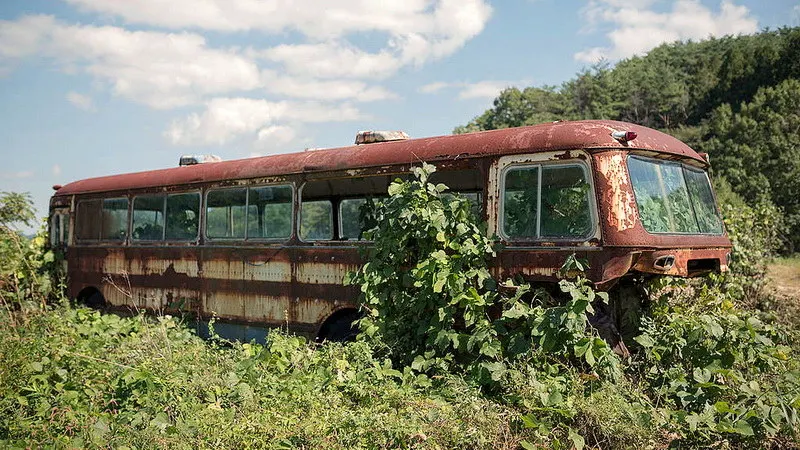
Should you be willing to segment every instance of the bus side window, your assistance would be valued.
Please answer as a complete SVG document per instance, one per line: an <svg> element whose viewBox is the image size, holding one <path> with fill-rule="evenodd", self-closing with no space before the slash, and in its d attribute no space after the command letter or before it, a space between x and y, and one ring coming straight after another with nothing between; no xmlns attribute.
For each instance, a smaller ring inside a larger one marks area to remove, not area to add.
<svg viewBox="0 0 800 450"><path fill-rule="evenodd" d="M332 213L333 211L331 202L327 200L317 200L313 201L302 201L301 211L300 238L305 241L322 240L329 240L333 239L333 222Z"/></svg>
<svg viewBox="0 0 800 450"><path fill-rule="evenodd" d="M534 165L533 167L515 168L507 171L503 188L503 230L506 235L513 238L537 238L538 222L538 201L539 167Z"/></svg>
<svg viewBox="0 0 800 450"><path fill-rule="evenodd" d="M76 231L78 240L96 240L100 239L101 229L101 200L86 200L78 202L76 216Z"/></svg>
<svg viewBox="0 0 800 450"><path fill-rule="evenodd" d="M589 195L590 191L583 166L573 165L569 166L542 167L541 206L541 226L540 233L541 237L566 237L573 238L586 237L592 231L592 218Z"/></svg>
<svg viewBox="0 0 800 450"><path fill-rule="evenodd" d="M134 198L133 206L132 237L135 240L149 241L156 240L162 240L164 236L164 203L165 197L162 195L151 196L138 196Z"/></svg>
<svg viewBox="0 0 800 450"><path fill-rule="evenodd" d="M166 225L165 240L194 240L198 238L200 197L199 193L184 193L168 195L166 201Z"/></svg>
<svg viewBox="0 0 800 450"><path fill-rule="evenodd" d="M210 238L235 238L244 239L245 235L247 194L246 188L235 188L231 189L213 190L208 192L206 208L206 236Z"/></svg>
<svg viewBox="0 0 800 450"><path fill-rule="evenodd" d="M503 200L502 227L504 234L510 238L519 238L523 239L560 238L575 239L589 237L593 228L590 189L585 168L577 163L567 165L540 165L515 168L506 171L503 188Z"/></svg>
<svg viewBox="0 0 800 450"><path fill-rule="evenodd" d="M250 188L248 195L248 216L247 235L248 239L285 239L290 237L292 232L292 218L293 214L292 193L292 187L288 185L266 186Z"/></svg>
<svg viewBox="0 0 800 450"><path fill-rule="evenodd" d="M102 225L101 238L105 240L119 241L123 240L127 237L128 219L128 198L115 198L113 199L104 199L102 207Z"/></svg>
<svg viewBox="0 0 800 450"><path fill-rule="evenodd" d="M360 240L363 231L362 226L363 222L362 218L364 209L367 203L367 198L358 198L356 199L345 199L341 201L339 206L340 226L340 238L346 240Z"/></svg>

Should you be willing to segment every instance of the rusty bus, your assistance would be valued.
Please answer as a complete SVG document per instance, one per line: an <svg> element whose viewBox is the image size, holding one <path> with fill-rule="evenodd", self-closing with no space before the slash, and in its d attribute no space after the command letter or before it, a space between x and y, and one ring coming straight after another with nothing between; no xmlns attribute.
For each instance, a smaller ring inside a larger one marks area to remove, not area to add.
<svg viewBox="0 0 800 450"><path fill-rule="evenodd" d="M75 181L57 189L49 204L52 244L65 252L70 297L114 310L135 308L173 313L186 310L202 320L214 316L223 322L242 326L285 327L316 338L338 339L357 315L357 290L343 284L344 275L360 266L360 235L357 209L368 198L384 195L390 182L424 160L438 167L433 178L477 202L490 234L498 236L504 246L492 266L499 279L520 276L532 282L551 282L570 253L589 261L588 277L602 290L613 291L635 275L672 275L688 277L727 269L731 245L723 227L707 173L707 159L673 137L644 127L618 121L577 121L421 139L404 139L238 160L214 162Z"/></svg>

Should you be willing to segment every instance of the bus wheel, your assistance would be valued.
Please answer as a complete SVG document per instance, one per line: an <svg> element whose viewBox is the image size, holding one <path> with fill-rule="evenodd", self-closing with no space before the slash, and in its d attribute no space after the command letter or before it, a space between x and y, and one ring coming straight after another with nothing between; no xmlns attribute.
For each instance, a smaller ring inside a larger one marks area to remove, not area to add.
<svg viewBox="0 0 800 450"><path fill-rule="evenodd" d="M326 320L322 326L317 337L318 342L326 341L341 342L349 342L354 341L358 332L358 328L355 322L359 317L357 310L339 310Z"/></svg>
<svg viewBox="0 0 800 450"><path fill-rule="evenodd" d="M93 287L89 287L84 289L78 294L77 298L77 302L82 305L95 309L99 309L106 306L106 301L104 297L101 292L97 289Z"/></svg>

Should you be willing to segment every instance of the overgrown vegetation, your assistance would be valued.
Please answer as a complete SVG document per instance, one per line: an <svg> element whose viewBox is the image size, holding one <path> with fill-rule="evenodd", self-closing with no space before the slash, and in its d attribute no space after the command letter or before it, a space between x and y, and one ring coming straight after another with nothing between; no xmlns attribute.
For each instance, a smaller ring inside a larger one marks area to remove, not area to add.
<svg viewBox="0 0 800 450"><path fill-rule="evenodd" d="M7 311L0 319L0 445L13 448L45 446L69 447L458 448L543 448L786 447L797 446L800 376L792 329L776 323L766 309L763 290L748 283L749 274L763 270L764 241L777 233L769 215L734 207L726 221L737 246L732 273L696 282L665 280L654 286L631 359L619 359L587 323L592 306L607 300L580 277L581 262L571 258L557 293L492 281L485 264L496 249L476 221L468 201L427 182L428 166L416 171L417 179L393 183L389 198L375 209L374 258L352 280L361 283L369 313L361 324L365 332L357 343L316 346L276 331L265 345L200 339L172 318L121 318L60 303L52 308ZM723 189L723 197L738 201Z"/></svg>
<svg viewBox="0 0 800 450"><path fill-rule="evenodd" d="M605 448L797 448L800 444L800 351L798 322L769 291L765 279L767 262L781 245L793 246L796 230L793 149L797 134L796 111L791 110L798 71L800 32L794 28L759 35L663 46L645 56L580 74L562 87L505 91L490 110L466 128L497 128L564 118L619 118L666 128L710 152L720 175L715 185L734 250L729 273L696 280L662 279L647 286L649 293L628 359L617 357L589 324L589 315L609 300L581 276L582 262L570 257L557 289L533 289L514 280L493 280L486 264L498 249L477 220L468 201L428 182L430 167L418 168L415 179L393 183L387 198L371 209L372 258L351 280L361 286L365 311L360 339L355 343L315 345L277 330L265 345L200 339L173 318L119 317L72 306L59 294L51 277L57 267L43 232L28 240L17 230L35 220L28 196L0 193L0 379L0 448L119 448Z"/></svg>

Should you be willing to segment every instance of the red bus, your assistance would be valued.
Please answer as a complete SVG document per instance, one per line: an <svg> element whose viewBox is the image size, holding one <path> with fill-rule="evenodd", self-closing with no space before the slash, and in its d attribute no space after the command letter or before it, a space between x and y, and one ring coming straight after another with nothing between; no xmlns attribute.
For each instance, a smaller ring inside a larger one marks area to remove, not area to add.
<svg viewBox="0 0 800 450"><path fill-rule="evenodd" d="M50 202L51 244L64 251L69 295L81 301L115 310L139 309L169 313L188 312L203 320L213 317L242 331L246 340L255 328L283 326L310 337L338 339L357 315L357 289L343 285L344 276L362 263L358 247L370 244L360 239L359 208L369 199L385 196L389 183L423 161L438 167L431 179L471 198L493 234L504 244L492 266L497 279L520 276L533 283L552 283L566 258L574 253L591 264L587 275L599 289L613 292L634 276L669 275L689 277L727 269L731 246L723 226L707 172L708 160L672 136L644 127L617 121L577 121L419 139L376 133L360 135L356 142L379 142L230 161L219 161L81 180L58 187Z"/></svg>

